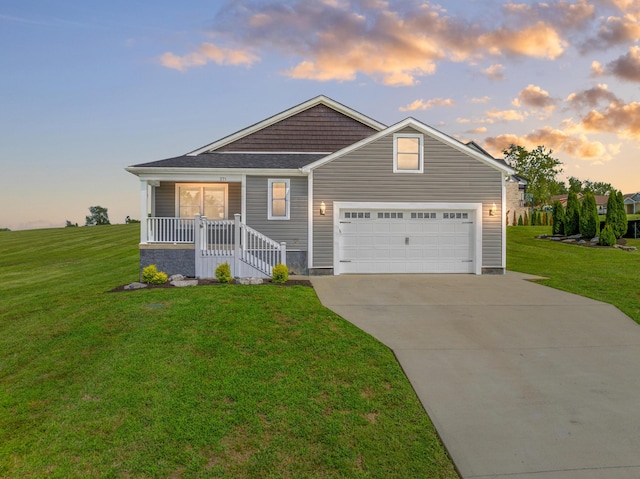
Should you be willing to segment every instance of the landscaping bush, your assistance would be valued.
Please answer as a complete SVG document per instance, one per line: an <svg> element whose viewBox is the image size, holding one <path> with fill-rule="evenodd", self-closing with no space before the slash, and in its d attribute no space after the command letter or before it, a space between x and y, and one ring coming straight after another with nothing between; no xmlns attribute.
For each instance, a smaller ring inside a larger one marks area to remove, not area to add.
<svg viewBox="0 0 640 479"><path fill-rule="evenodd" d="M272 282L277 283L284 283L288 281L288 267L285 265L280 263L273 268L272 273Z"/></svg>
<svg viewBox="0 0 640 479"><path fill-rule="evenodd" d="M157 270L155 263L143 268L142 275L142 282L149 284L162 284L166 283L168 279L168 275L165 273Z"/></svg>
<svg viewBox="0 0 640 479"><path fill-rule="evenodd" d="M564 230L564 226L565 216L563 207L560 201L556 200L553 204L552 209L552 234L563 234Z"/></svg>
<svg viewBox="0 0 640 479"><path fill-rule="evenodd" d="M606 246L612 246L616 244L616 239L615 234L612 227L607 223L600 234L599 241L599 245Z"/></svg>
<svg viewBox="0 0 640 479"><path fill-rule="evenodd" d="M523 226L524 224L522 215L520 215L518 219L518 221L517 225L519 226Z"/></svg>
<svg viewBox="0 0 640 479"><path fill-rule="evenodd" d="M563 221L564 229L564 234L567 236L578 234L580 230L580 204L577 195L574 191L570 191L567 200L567 205L565 213L565 220Z"/></svg>
<svg viewBox="0 0 640 479"><path fill-rule="evenodd" d="M617 191L616 197L617 211L616 223L614 233L616 234L616 238L621 238L627 232L628 226L628 221L625 208L623 195L621 191Z"/></svg>
<svg viewBox="0 0 640 479"><path fill-rule="evenodd" d="M216 268L215 273L217 280L221 283L230 283L233 279L231 272L229 263L226 262L221 264Z"/></svg>
<svg viewBox="0 0 640 479"><path fill-rule="evenodd" d="M525 211L524 216L524 226L529 226L529 220L527 211Z"/></svg>
<svg viewBox="0 0 640 479"><path fill-rule="evenodd" d="M512 225L515 226L519 223L517 223L516 213L514 210L513 214L513 218Z"/></svg>
<svg viewBox="0 0 640 479"><path fill-rule="evenodd" d="M599 220L596 203L593 193L591 191L587 191L584 195L582 203L579 225L580 234L584 237L588 238L592 238L598 235L599 225Z"/></svg>

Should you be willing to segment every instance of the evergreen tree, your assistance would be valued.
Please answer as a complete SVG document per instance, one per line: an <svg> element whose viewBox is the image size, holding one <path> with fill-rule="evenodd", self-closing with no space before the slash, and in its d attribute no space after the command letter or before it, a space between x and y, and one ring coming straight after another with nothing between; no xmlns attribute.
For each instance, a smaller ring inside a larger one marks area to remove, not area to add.
<svg viewBox="0 0 640 479"><path fill-rule="evenodd" d="M565 210L564 229L564 234L567 236L574 235L579 233L580 215L580 203L575 192L571 190L568 195L566 211Z"/></svg>
<svg viewBox="0 0 640 479"><path fill-rule="evenodd" d="M524 224L522 215L520 215L518 219L518 226L523 226ZM526 213L525 214L526 216Z"/></svg>
<svg viewBox="0 0 640 479"><path fill-rule="evenodd" d="M516 212L515 210L513 214L513 219L512 223L514 226L517 225Z"/></svg>
<svg viewBox="0 0 640 479"><path fill-rule="evenodd" d="M527 211L525 211L524 218L524 226L529 226L529 220Z"/></svg>
<svg viewBox="0 0 640 479"><path fill-rule="evenodd" d="M560 201L556 200L553 204L552 209L552 234L564 234L564 222L565 218L564 209Z"/></svg>
<svg viewBox="0 0 640 479"><path fill-rule="evenodd" d="M615 232L617 238L620 238L626 234L628 227L628 221L624 204L624 200L623 195L621 191L617 191L616 196L617 213L616 218L617 221L614 228Z"/></svg>
<svg viewBox="0 0 640 479"><path fill-rule="evenodd" d="M591 191L587 191L584 195L582 202L579 225L580 234L587 238L592 238L598 235L599 229L599 220L597 212L597 208L594 196Z"/></svg>
<svg viewBox="0 0 640 479"><path fill-rule="evenodd" d="M615 234L612 227L608 224L606 224L601 233L599 239L599 245L606 246L612 246L616 244L616 239Z"/></svg>
<svg viewBox="0 0 640 479"><path fill-rule="evenodd" d="M533 210L531 216L531 226L536 226L537 224L537 214L535 210Z"/></svg>

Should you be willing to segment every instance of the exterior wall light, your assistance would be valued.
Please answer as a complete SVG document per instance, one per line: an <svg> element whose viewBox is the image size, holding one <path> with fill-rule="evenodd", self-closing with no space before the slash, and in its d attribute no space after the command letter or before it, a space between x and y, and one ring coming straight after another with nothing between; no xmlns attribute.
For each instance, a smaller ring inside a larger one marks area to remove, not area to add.
<svg viewBox="0 0 640 479"><path fill-rule="evenodd" d="M319 209L320 215L324 216L326 212L326 206L324 202L323 200L320 205L320 211Z"/></svg>
<svg viewBox="0 0 640 479"><path fill-rule="evenodd" d="M489 210L489 214L490 216L494 216L496 214L497 210L496 204L494 202L492 206Z"/></svg>

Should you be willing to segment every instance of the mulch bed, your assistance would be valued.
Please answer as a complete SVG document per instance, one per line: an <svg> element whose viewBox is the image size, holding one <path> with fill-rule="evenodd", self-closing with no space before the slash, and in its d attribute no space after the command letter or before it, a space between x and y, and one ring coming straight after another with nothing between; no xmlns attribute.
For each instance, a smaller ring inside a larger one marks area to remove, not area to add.
<svg viewBox="0 0 640 479"><path fill-rule="evenodd" d="M261 285L250 285L254 286L271 285L280 287L297 286L313 287L311 282L309 280L299 279L291 279L284 283L275 283L270 280L265 279ZM198 279L198 286L214 286L222 284L217 279ZM167 283L155 285L150 284L145 288L141 288L142 290L147 289L172 288L177 287L167 282ZM117 292L125 292L138 291L141 289L126 289L124 284L106 292L112 293ZM246 286L234 281L229 284L235 284L241 286ZM196 278L184 278L191 280Z"/></svg>

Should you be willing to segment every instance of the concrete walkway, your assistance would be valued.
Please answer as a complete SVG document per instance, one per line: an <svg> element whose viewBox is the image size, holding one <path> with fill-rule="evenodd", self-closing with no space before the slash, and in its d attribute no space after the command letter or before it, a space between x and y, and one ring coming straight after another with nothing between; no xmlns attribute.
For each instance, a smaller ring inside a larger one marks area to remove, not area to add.
<svg viewBox="0 0 640 479"><path fill-rule="evenodd" d="M610 478L640 478L640 326L612 306L528 282L525 275L509 273L503 276L445 275L357 275L310 278L323 304L390 347L395 353L463 478L537 479Z"/></svg>

